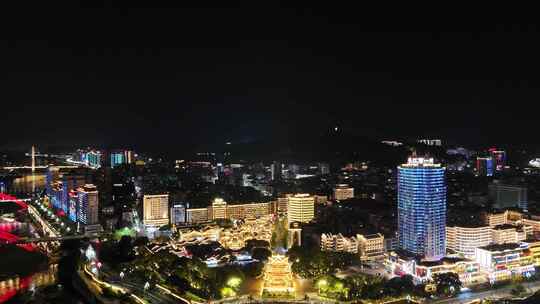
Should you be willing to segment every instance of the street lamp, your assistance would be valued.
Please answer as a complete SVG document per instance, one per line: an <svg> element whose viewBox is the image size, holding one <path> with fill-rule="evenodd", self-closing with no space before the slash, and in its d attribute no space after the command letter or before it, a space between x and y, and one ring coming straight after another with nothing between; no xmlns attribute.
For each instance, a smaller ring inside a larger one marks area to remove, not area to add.
<svg viewBox="0 0 540 304"><path fill-rule="evenodd" d="M144 283L144 287L145 293L147 290L148 288L149 290L150 284L147 280L145 284Z"/></svg>

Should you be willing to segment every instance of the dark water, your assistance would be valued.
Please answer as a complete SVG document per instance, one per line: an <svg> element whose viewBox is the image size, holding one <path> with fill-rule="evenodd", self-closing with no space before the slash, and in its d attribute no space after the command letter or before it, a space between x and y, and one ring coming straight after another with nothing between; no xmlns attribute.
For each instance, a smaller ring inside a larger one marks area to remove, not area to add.
<svg viewBox="0 0 540 304"><path fill-rule="evenodd" d="M17 296L26 293L30 293L39 292L39 290L45 287L55 285L57 282L57 265L55 264L50 266L45 270L36 272L26 276L14 276L7 278L1 279L0 284L0 303L15 301Z"/></svg>

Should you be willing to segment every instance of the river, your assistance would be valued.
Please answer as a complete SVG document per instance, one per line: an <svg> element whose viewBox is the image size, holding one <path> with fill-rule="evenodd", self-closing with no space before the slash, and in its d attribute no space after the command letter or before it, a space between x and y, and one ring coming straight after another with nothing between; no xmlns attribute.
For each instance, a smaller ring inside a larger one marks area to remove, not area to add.
<svg viewBox="0 0 540 304"><path fill-rule="evenodd" d="M57 280L57 264L49 265L48 269L31 274L23 277L15 276L1 280L0 283L0 303L3 303L18 295L25 293L33 293L44 287L56 284Z"/></svg>

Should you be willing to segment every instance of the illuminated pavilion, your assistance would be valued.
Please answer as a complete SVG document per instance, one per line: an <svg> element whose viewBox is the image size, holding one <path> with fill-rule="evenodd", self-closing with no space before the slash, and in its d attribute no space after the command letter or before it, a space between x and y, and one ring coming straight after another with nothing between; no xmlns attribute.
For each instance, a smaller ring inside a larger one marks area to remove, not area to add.
<svg viewBox="0 0 540 304"><path fill-rule="evenodd" d="M295 290L294 286L293 277L290 264L287 257L283 255L274 255L270 257L268 262L265 267L264 279L263 292L262 290L263 295L267 294L271 295L280 294L292 295Z"/></svg>

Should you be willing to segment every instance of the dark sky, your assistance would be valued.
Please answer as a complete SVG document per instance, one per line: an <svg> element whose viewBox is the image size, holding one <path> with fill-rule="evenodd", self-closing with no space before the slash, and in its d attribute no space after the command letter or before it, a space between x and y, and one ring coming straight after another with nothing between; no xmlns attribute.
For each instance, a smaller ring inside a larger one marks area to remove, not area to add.
<svg viewBox="0 0 540 304"><path fill-rule="evenodd" d="M70 7L25 8L12 36L0 41L1 74L2 148L23 147L33 143L44 146L85 144L134 147L143 150L181 149L215 142L281 141L292 141L307 134L319 132L337 124L351 133L375 139L433 136L464 144L535 143L538 126L540 28L532 24L502 24L454 22L397 18L392 14L379 15L354 7L291 7L284 3L214 8L193 7L137 8L137 2L96 2L90 6L76 2Z"/></svg>

